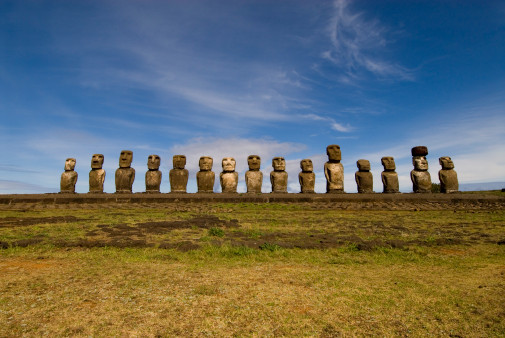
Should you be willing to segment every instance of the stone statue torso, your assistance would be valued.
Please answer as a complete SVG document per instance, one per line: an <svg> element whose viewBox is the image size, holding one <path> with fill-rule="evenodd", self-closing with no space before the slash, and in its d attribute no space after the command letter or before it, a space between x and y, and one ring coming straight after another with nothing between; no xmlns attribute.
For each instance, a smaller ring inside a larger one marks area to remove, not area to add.
<svg viewBox="0 0 505 338"><path fill-rule="evenodd" d="M60 191L63 193L74 193L75 191L75 185L77 181L78 176L77 172L73 171L66 171L62 173L60 183Z"/></svg>
<svg viewBox="0 0 505 338"><path fill-rule="evenodd" d="M272 188L272 192L276 192L283 193L287 192L287 188L288 174L286 171L273 171L270 173L270 177Z"/></svg>
<svg viewBox="0 0 505 338"><path fill-rule="evenodd" d="M130 168L118 168L115 173L116 192L132 192L132 187L135 177L135 171L133 168L129 167Z"/></svg>
<svg viewBox="0 0 505 338"><path fill-rule="evenodd" d="M383 192L386 193L398 193L399 191L399 184L398 175L396 172L392 171L382 171L381 176L383 184Z"/></svg>
<svg viewBox="0 0 505 338"><path fill-rule="evenodd" d="M169 177L171 188L171 192L186 192L186 189L189 176L189 173L187 169L171 169L169 173Z"/></svg>
<svg viewBox="0 0 505 338"><path fill-rule="evenodd" d="M373 174L370 172L360 171L362 172L358 171L355 174L355 180L357 184L357 187L358 193L372 193L373 191Z"/></svg>
<svg viewBox="0 0 505 338"><path fill-rule="evenodd" d="M344 169L342 164L340 163L326 162L324 166L325 175L327 180L327 192L333 192L331 191L338 192L343 191L344 187Z"/></svg>
<svg viewBox="0 0 505 338"><path fill-rule="evenodd" d="M412 170L411 173L411 179L413 183L413 191L417 193L431 193L431 177L429 172L427 171Z"/></svg>
<svg viewBox="0 0 505 338"><path fill-rule="evenodd" d="M198 172L197 173L197 180L198 192L213 192L214 185L215 181L215 173L211 171L200 171Z"/></svg>
<svg viewBox="0 0 505 338"><path fill-rule="evenodd" d="M438 172L439 176L441 192L444 193L451 193L456 192L460 189L459 188L458 180L456 171L452 169L446 170L448 169L443 169Z"/></svg>
<svg viewBox="0 0 505 338"><path fill-rule="evenodd" d="M146 192L160 192L160 187L162 179L162 172L158 170L148 170L145 175Z"/></svg>
<svg viewBox="0 0 505 338"><path fill-rule="evenodd" d="M89 192L96 193L102 193L104 188L103 187L104 182L106 173L104 169L92 169L89 173Z"/></svg>
<svg viewBox="0 0 505 338"><path fill-rule="evenodd" d="M238 173L236 172L221 172L220 175L220 181L223 193L236 193L237 191L238 177Z"/></svg>
<svg viewBox="0 0 505 338"><path fill-rule="evenodd" d="M315 184L315 173L313 172L300 172L299 175L299 181L302 193L312 193L314 192Z"/></svg>
<svg viewBox="0 0 505 338"><path fill-rule="evenodd" d="M245 179L247 188L247 192L252 193L261 193L262 184L263 178L263 172L259 171L250 170L245 173Z"/></svg>

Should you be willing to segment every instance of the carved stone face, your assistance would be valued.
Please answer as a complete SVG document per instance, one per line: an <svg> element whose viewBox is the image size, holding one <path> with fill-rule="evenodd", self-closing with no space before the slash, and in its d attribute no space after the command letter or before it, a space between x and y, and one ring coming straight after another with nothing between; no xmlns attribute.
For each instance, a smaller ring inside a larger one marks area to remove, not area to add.
<svg viewBox="0 0 505 338"><path fill-rule="evenodd" d="M236 163L235 159L231 157L227 157L222 159L222 166L223 172L231 172L235 171L235 167Z"/></svg>
<svg viewBox="0 0 505 338"><path fill-rule="evenodd" d="M393 157L382 157L381 162L384 167L384 170L389 171L393 171L396 169L395 162Z"/></svg>
<svg viewBox="0 0 505 338"><path fill-rule="evenodd" d="M94 169L101 169L103 165L104 159L104 155L102 154L94 154L93 156L92 154L91 164L91 168Z"/></svg>
<svg viewBox="0 0 505 338"><path fill-rule="evenodd" d="M260 169L261 161L260 156L256 155L250 155L248 158L248 162L249 170L258 170Z"/></svg>
<svg viewBox="0 0 505 338"><path fill-rule="evenodd" d="M425 156L414 156L413 159L413 164L415 169L417 170L424 171L428 170L428 162Z"/></svg>
<svg viewBox="0 0 505 338"><path fill-rule="evenodd" d="M149 170L158 170L160 166L160 156L156 155L150 155L148 156L147 165Z"/></svg>
<svg viewBox="0 0 505 338"><path fill-rule="evenodd" d="M65 165L64 170L66 171L70 171L74 170L76 162L75 158L67 158L65 162Z"/></svg>
<svg viewBox="0 0 505 338"><path fill-rule="evenodd" d="M357 166L360 172L361 171L370 171L371 168L369 160L361 159L357 161Z"/></svg>
<svg viewBox="0 0 505 338"><path fill-rule="evenodd" d="M447 170L454 169L454 164L451 158L449 157L440 157L439 160L439 162L442 167L442 169Z"/></svg>
<svg viewBox="0 0 505 338"><path fill-rule="evenodd" d="M302 170L302 171L307 172L312 172L313 170L313 164L311 160L309 159L304 159L300 161L300 166Z"/></svg>
<svg viewBox="0 0 505 338"><path fill-rule="evenodd" d="M119 162L119 166L122 168L129 168L131 165L133 157L133 152L128 150L125 150L121 151Z"/></svg>
<svg viewBox="0 0 505 338"><path fill-rule="evenodd" d="M213 160L211 157L205 156L201 156L199 162L199 166L201 171L211 171L213 164Z"/></svg>
<svg viewBox="0 0 505 338"><path fill-rule="evenodd" d="M338 145L329 145L327 148L327 154L330 161L340 161L341 159L341 153L340 146Z"/></svg>
<svg viewBox="0 0 505 338"><path fill-rule="evenodd" d="M282 157L274 157L272 161L272 166L274 169L274 171L285 171L286 166L285 159Z"/></svg>
<svg viewBox="0 0 505 338"><path fill-rule="evenodd" d="M184 155L174 155L173 158L173 168L176 169L184 169L186 164L186 156Z"/></svg>

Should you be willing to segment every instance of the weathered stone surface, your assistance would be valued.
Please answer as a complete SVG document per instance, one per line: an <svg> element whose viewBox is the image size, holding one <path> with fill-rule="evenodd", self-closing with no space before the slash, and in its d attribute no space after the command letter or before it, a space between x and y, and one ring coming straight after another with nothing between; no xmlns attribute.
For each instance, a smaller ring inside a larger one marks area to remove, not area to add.
<svg viewBox="0 0 505 338"><path fill-rule="evenodd" d="M75 185L78 178L78 174L74 170L76 163L75 158L67 158L65 162L64 171L61 176L60 185L60 193L75 193Z"/></svg>
<svg viewBox="0 0 505 338"><path fill-rule="evenodd" d="M355 174L355 179L357 186L358 193L373 193L373 175L370 171L371 168L370 163L368 160L361 159L357 161L358 170Z"/></svg>
<svg viewBox="0 0 505 338"><path fill-rule="evenodd" d="M162 179L162 173L159 169L160 165L160 156L156 155L149 155L147 162L148 170L145 175L146 193L160 193L160 187Z"/></svg>
<svg viewBox="0 0 505 338"><path fill-rule="evenodd" d="M440 182L440 193L456 193L459 189L459 185L456 171L454 169L454 163L450 157L440 157L439 162L442 167L438 174Z"/></svg>
<svg viewBox="0 0 505 338"><path fill-rule="evenodd" d="M213 164L213 158L206 156L201 156L199 162L200 171L196 174L198 193L212 193L213 191L215 180L215 173L211 171Z"/></svg>
<svg viewBox="0 0 505 338"><path fill-rule="evenodd" d="M236 163L235 158L227 157L222 159L222 170L223 170L220 174L220 182L223 193L237 193L238 178L238 174L235 170Z"/></svg>
<svg viewBox="0 0 505 338"><path fill-rule="evenodd" d="M327 148L328 162L325 163L324 168L325 175L327 182L327 193L344 193L344 169L342 164L340 163L341 159L341 151L339 145L329 145Z"/></svg>
<svg viewBox="0 0 505 338"><path fill-rule="evenodd" d="M170 170L169 175L170 184L171 188L171 192L178 193L185 193L187 188L187 184L189 176L189 173L187 169L185 169L186 161L186 155L173 155L173 169Z"/></svg>
<svg viewBox="0 0 505 338"><path fill-rule="evenodd" d="M412 148L414 170L411 171L411 178L413 185L413 191L416 193L431 193L431 177L428 171L428 163L426 157L428 153L427 147L420 146Z"/></svg>
<svg viewBox="0 0 505 338"><path fill-rule="evenodd" d="M119 162L119 167L115 173L115 177L116 193L132 193L132 187L135 177L135 170L131 166L132 161L133 157L133 152L128 150L123 150L120 155Z"/></svg>
<svg viewBox="0 0 505 338"><path fill-rule="evenodd" d="M248 158L248 162L249 170L245 174L245 179L248 193L261 193L262 184L263 180L263 174L260 170L261 161L260 156L256 155L250 155Z"/></svg>
<svg viewBox="0 0 505 338"><path fill-rule="evenodd" d="M89 173L89 193L103 193L103 186L105 178L106 173L104 169L102 169L104 160L104 154L93 154L91 161L91 170Z"/></svg>
<svg viewBox="0 0 505 338"><path fill-rule="evenodd" d="M381 178L383 185L383 193L399 193L399 184L398 175L395 171L396 168L394 158L389 156L385 157L382 157L381 162L385 170L381 174Z"/></svg>
<svg viewBox="0 0 505 338"><path fill-rule="evenodd" d="M272 193L287 193L288 173L285 171L286 165L285 159L282 157L274 157L272 161L272 165L274 169L270 174L270 179L272 187Z"/></svg>
<svg viewBox="0 0 505 338"><path fill-rule="evenodd" d="M315 183L315 174L313 171L313 162L309 159L304 159L300 161L300 165L302 172L299 173L299 181L301 189L301 193L314 193Z"/></svg>

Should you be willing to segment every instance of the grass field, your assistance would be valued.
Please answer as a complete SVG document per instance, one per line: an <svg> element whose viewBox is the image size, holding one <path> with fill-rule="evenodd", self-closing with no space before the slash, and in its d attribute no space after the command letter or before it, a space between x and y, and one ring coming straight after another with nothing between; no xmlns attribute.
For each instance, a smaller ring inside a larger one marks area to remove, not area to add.
<svg viewBox="0 0 505 338"><path fill-rule="evenodd" d="M317 208L310 204L179 204L173 203L160 207L127 205L102 207L71 206L0 211L0 336L310 336L327 337L373 335L390 336L505 336L505 244L505 210L358 211Z"/></svg>

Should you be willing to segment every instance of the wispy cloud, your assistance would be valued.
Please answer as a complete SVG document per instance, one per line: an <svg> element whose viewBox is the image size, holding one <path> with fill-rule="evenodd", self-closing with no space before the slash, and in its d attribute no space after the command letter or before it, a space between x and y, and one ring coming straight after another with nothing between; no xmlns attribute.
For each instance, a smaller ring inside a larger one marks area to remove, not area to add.
<svg viewBox="0 0 505 338"><path fill-rule="evenodd" d="M311 114L306 114L298 115L302 118L308 119L316 121L320 121L325 123L329 125L331 129L341 132L346 133L353 131L355 129L349 124L344 124L336 122L333 118L321 116L316 114L310 113Z"/></svg>
<svg viewBox="0 0 505 338"><path fill-rule="evenodd" d="M0 180L0 192L5 193L46 193L55 192L59 191L55 188L51 188L42 186L41 185L9 180Z"/></svg>
<svg viewBox="0 0 505 338"><path fill-rule="evenodd" d="M157 6L140 6L144 15L138 15L139 7L136 2L128 3L111 18L121 22L123 29L119 35L113 30L102 36L102 32L92 30L85 35L86 41L76 48L83 50L82 56L82 69L79 73L79 84L94 89L122 88L126 91L142 91L149 94L150 103L159 102L166 104L168 109L167 114L174 118L182 117L195 120L204 119L206 124L221 130L232 124L236 126L240 118L243 128L274 121L290 120L290 112L306 105L303 92L306 88L303 78L296 71L296 67L288 62L278 63L256 57L227 45L225 50L219 48L220 39L235 39L242 34L248 41L247 48L267 49L267 41L250 35L254 29L247 16L242 17L240 6L227 9L231 11L239 11L237 19L225 15L226 24L234 28L213 37L213 43L194 41L202 37L195 32L209 30L206 34L212 34L212 30L219 30L220 25L215 25L216 18L223 16L223 6L206 5L207 10L199 9L195 12L188 12L176 4ZM132 66L126 67L101 59L99 64L90 56L105 52L121 53L123 60ZM178 10L188 20L175 16ZM100 39L89 39L95 35L100 35ZM131 31L132 35L123 33Z"/></svg>
<svg viewBox="0 0 505 338"><path fill-rule="evenodd" d="M382 59L378 54L385 49L388 43L387 37L388 29L377 20L373 20L367 19L363 13L353 11L350 7L351 0L334 0L334 13L330 21L328 28L329 35L331 42L331 48L322 53L322 57L340 68L344 71L345 75L341 78L341 82L350 83L359 79L364 71L374 75L379 78L387 78L410 81L414 80L414 75L413 71L403 66L393 62Z"/></svg>

